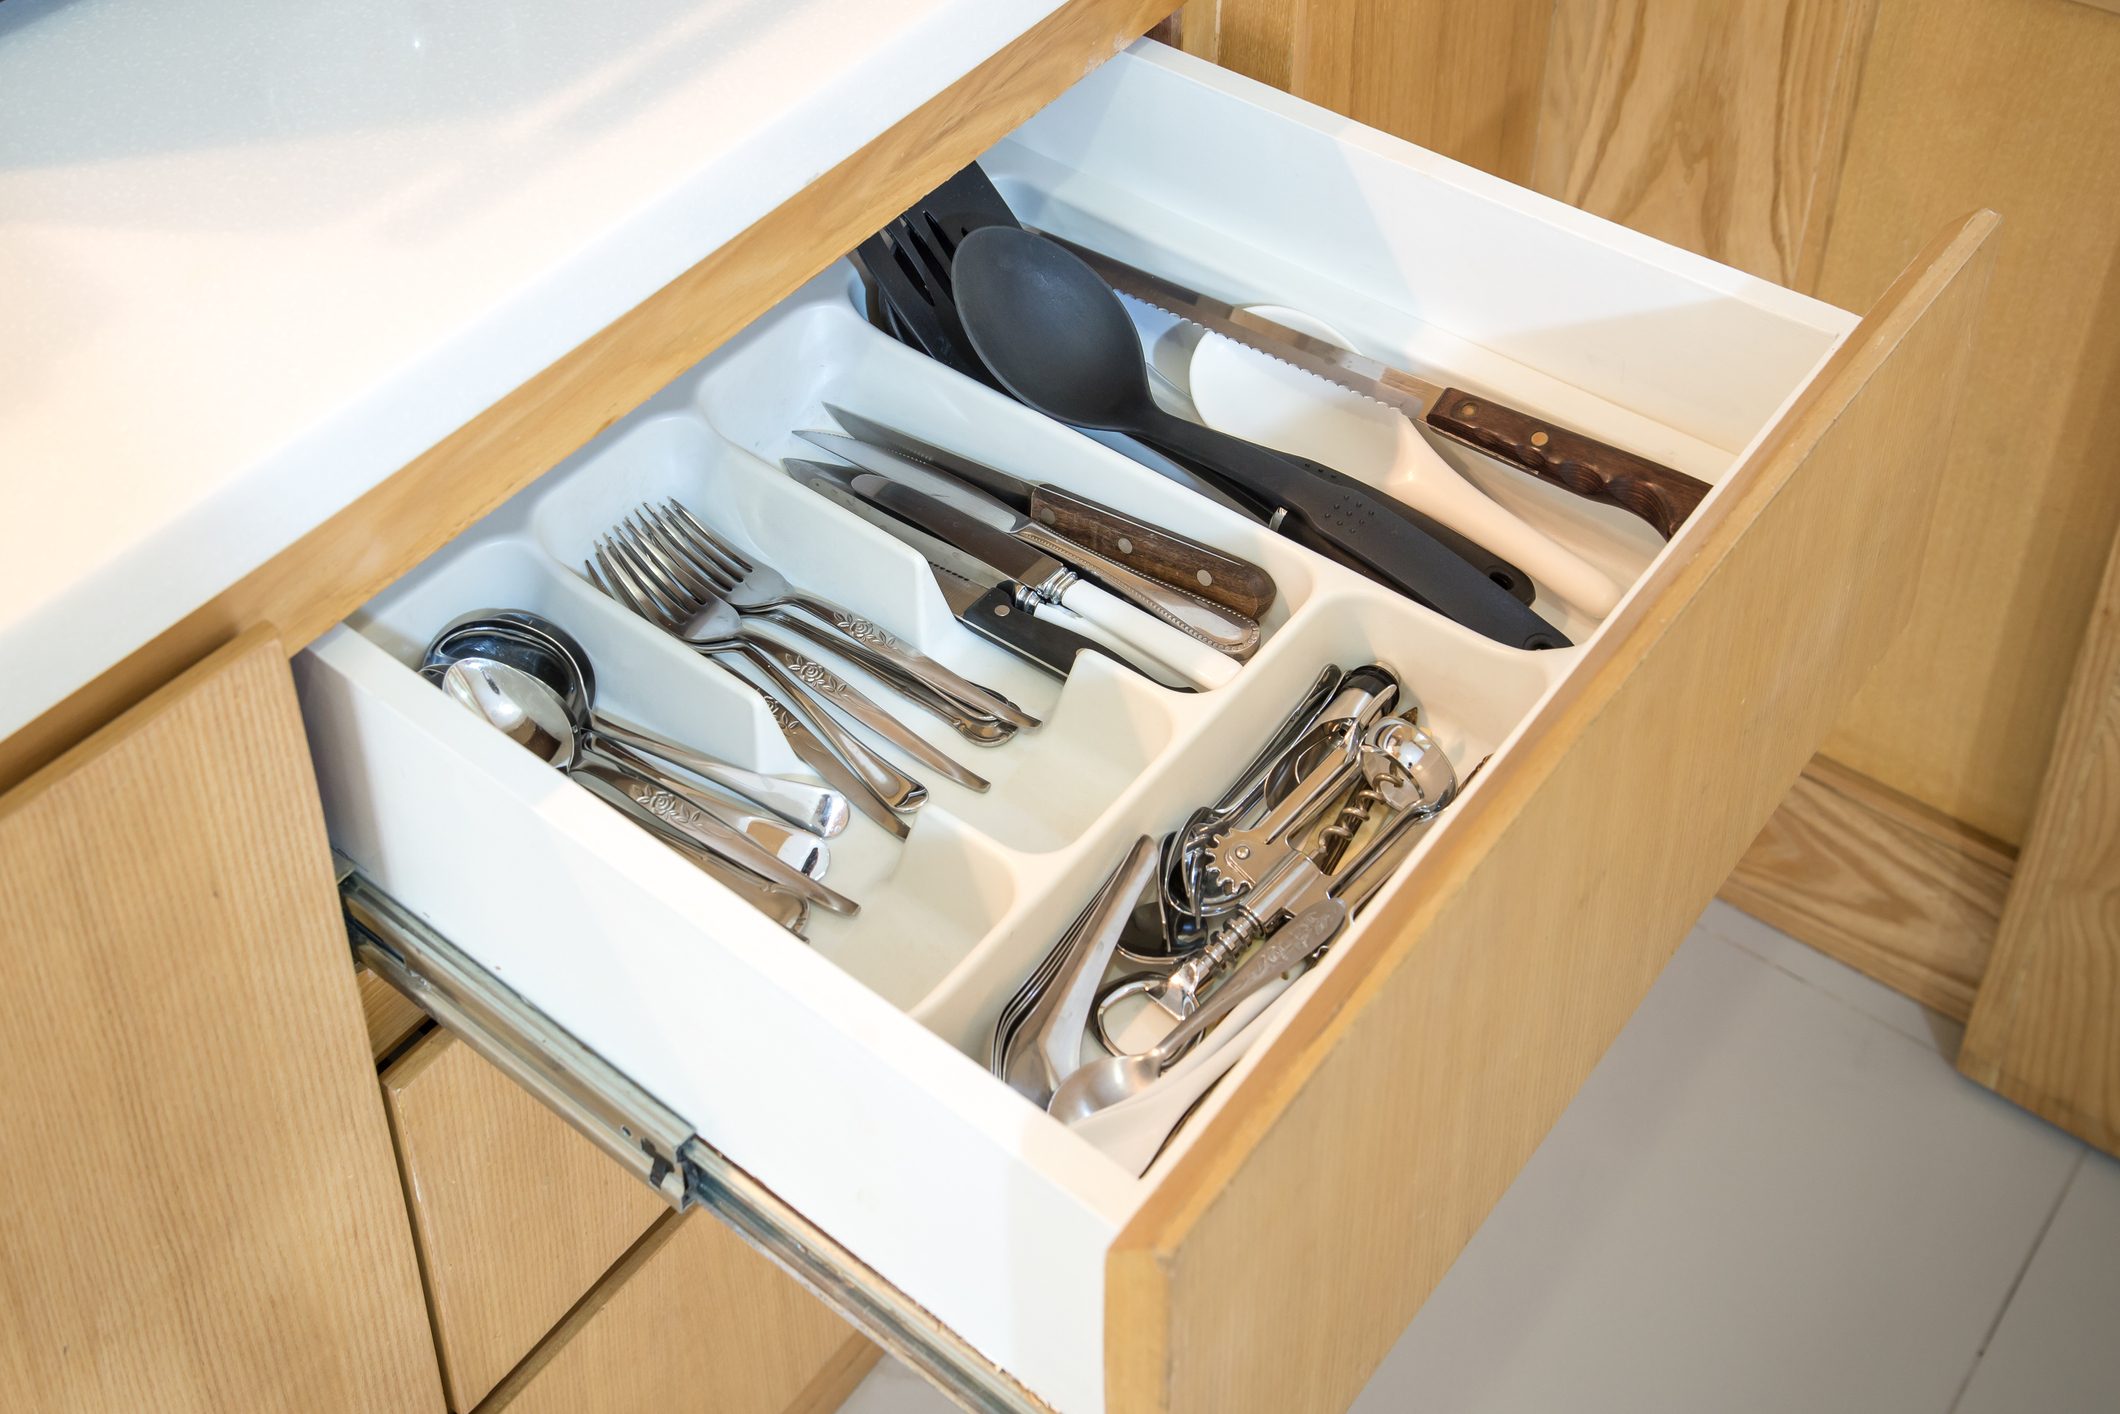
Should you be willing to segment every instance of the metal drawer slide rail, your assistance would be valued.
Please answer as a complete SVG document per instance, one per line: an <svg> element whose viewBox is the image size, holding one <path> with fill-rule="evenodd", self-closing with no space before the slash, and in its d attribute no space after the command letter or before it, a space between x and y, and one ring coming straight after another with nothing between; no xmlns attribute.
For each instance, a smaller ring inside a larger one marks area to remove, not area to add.
<svg viewBox="0 0 2120 1414"><path fill-rule="evenodd" d="M344 856L335 856L353 953L364 964L637 1176L678 1212L705 1207L852 1324L963 1406L980 1414L1051 1414L1045 1405L921 1307L698 1136L682 1119L367 879Z"/></svg>

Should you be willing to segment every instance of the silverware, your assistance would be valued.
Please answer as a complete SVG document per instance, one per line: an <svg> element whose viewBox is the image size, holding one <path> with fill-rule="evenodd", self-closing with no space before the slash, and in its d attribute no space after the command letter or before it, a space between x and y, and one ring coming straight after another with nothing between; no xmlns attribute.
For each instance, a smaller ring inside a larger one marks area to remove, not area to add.
<svg viewBox="0 0 2120 1414"><path fill-rule="evenodd" d="M640 775L581 741L563 702L541 681L507 664L479 659L459 659L438 672L422 669L451 698L557 769L582 778L608 800L624 799L626 813L664 837L675 831L690 845L776 889L835 912L854 914L859 908L851 899L817 882L683 794Z"/></svg>
<svg viewBox="0 0 2120 1414"><path fill-rule="evenodd" d="M1256 622L1277 597L1277 587L1265 571L1253 563L1052 484L1033 482L949 451L885 424L825 401L824 410L860 442L890 451L977 486L1077 546L1108 555L1136 572L1224 606Z"/></svg>
<svg viewBox="0 0 2120 1414"><path fill-rule="evenodd" d="M1051 967L1039 969L1044 980L1000 1045L1000 1077L1019 1093L1041 1106L1049 1102L1057 1083L1079 1065L1081 1044L1099 985L1112 956L1120 930L1144 889L1152 882L1157 860L1157 844L1154 836L1141 836L1053 952Z"/></svg>
<svg viewBox="0 0 2120 1414"><path fill-rule="evenodd" d="M857 472L845 466L802 459L784 460L783 469L801 484L922 553L954 615L972 631L1065 679L1078 652L1092 648L1164 685L1190 691L1183 679L1160 662L1148 659L1067 608L1021 592L1020 586L991 568L981 566L947 544L856 494L849 479Z"/></svg>
<svg viewBox="0 0 2120 1414"><path fill-rule="evenodd" d="M526 610L488 609L461 616L435 635L424 661L444 665L461 656L494 657L536 677L562 696L579 732L640 750L766 809L788 822L828 839L842 832L850 814L845 795L809 782L758 773L721 760L600 709L597 705L596 676L587 652L574 636L553 620Z"/></svg>
<svg viewBox="0 0 2120 1414"><path fill-rule="evenodd" d="M853 465L908 485L1098 580L1110 591L1173 628L1239 661L1247 660L1260 644L1257 620L1158 579L1061 534L1030 513L1036 504L1056 520L1063 510L1118 520L1142 540L1153 534L1174 545L1181 540L1101 506L1024 482L992 468L976 467L976 474L950 469L977 465L955 457L947 467L918 460L899 451L829 432L805 431L797 435ZM1212 582L1214 573L1198 553L1186 556ZM885 436L893 434L851 414L838 413ZM1214 564L1228 573L1229 557L1217 555ZM1122 530L1118 538L1131 547L1136 542Z"/></svg>
<svg viewBox="0 0 2120 1414"><path fill-rule="evenodd" d="M1199 1009L1180 1022L1158 1045L1144 1052L1111 1056L1078 1068L1059 1083L1048 1106L1049 1113L1071 1125L1148 1089L1213 1026L1260 988L1303 964L1334 938L1349 917L1346 903L1330 896L1311 905L1271 933Z"/></svg>
<svg viewBox="0 0 2120 1414"><path fill-rule="evenodd" d="M801 620L757 601L773 597L785 583L775 573L756 581L761 589L746 609L687 542L681 507L670 501L662 512L644 506L619 527L655 587L690 614L682 637L711 635L735 624L735 632L775 658L809 690L827 696L848 715L933 770L970 789L984 792L989 782L925 740L856 689L803 654L773 638L752 633L741 626L744 618L757 617L802 631L825 646L846 649L856 638L835 639L819 634ZM941 716L964 735L983 744L993 744L1015 733L1015 725L992 717L893 671L885 676L912 700ZM881 630L863 624L869 633L888 640Z"/></svg>
<svg viewBox="0 0 2120 1414"><path fill-rule="evenodd" d="M763 688L738 674L737 678L758 693L797 753L831 784L845 792L854 806L902 839L909 830L897 813L917 809L926 799L926 789L843 729L779 660L745 636L738 613L719 601L704 602L654 569L643 555L615 533L600 540L584 570L590 583L705 655L751 663L804 711L800 720ZM801 677L822 685L845 685L821 666L803 658ZM804 725L805 720L824 736L823 743Z"/></svg>
<svg viewBox="0 0 2120 1414"><path fill-rule="evenodd" d="M743 615L766 613L825 647L840 651L885 679L915 689L911 694L924 705L929 697L957 709L940 713L961 733L981 745L992 745L1007 737L981 725L998 720L1015 729L1035 728L1040 722L997 692L972 682L902 642L871 621L794 586L772 568L752 561L672 499L657 510L641 507L641 517L652 525L658 542L673 551L693 571L713 584L717 593ZM798 615L773 610L797 609L829 628L828 634Z"/></svg>
<svg viewBox="0 0 2120 1414"><path fill-rule="evenodd" d="M1237 663L1198 640L1084 580L1058 558L910 485L873 472L855 470L842 481L854 495L924 533L931 559L973 582L1006 580L1018 585L1018 604L1037 602L1065 607L1126 648L1128 659L1156 661L1197 687L1212 688L1228 683L1238 671Z"/></svg>

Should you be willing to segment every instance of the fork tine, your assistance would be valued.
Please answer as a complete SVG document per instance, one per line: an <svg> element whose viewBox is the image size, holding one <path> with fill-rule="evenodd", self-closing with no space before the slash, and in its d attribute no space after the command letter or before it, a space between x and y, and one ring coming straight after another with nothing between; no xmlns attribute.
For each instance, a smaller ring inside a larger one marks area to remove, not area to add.
<svg viewBox="0 0 2120 1414"><path fill-rule="evenodd" d="M624 593L627 601L638 615L666 629L672 628L676 620L648 585L638 577L625 548L614 539L607 536L598 545L595 557Z"/></svg>
<svg viewBox="0 0 2120 1414"><path fill-rule="evenodd" d="M740 572L749 572L754 566L733 545L715 533L696 518L682 503L672 499L664 503L697 538L703 541L736 566Z"/></svg>
<svg viewBox="0 0 2120 1414"><path fill-rule="evenodd" d="M716 598L728 592L737 581L728 572L700 563L698 556L692 553L658 522L653 512L644 506L637 521L630 514L625 523L636 532L661 565L697 596Z"/></svg>
<svg viewBox="0 0 2120 1414"><path fill-rule="evenodd" d="M652 565L668 584L675 585L696 607L701 599L715 597L715 583L703 577L682 557L672 553L651 528L636 521L635 516L629 514L622 523L631 546Z"/></svg>
<svg viewBox="0 0 2120 1414"><path fill-rule="evenodd" d="M612 531L613 544L624 553L626 564L653 589L681 616L697 609L699 605L678 581L647 551L630 525L621 524Z"/></svg>
<svg viewBox="0 0 2120 1414"><path fill-rule="evenodd" d="M666 507L642 507L642 518L653 527L666 548L673 548L696 566L725 592L743 581L745 570L698 538L669 512Z"/></svg>

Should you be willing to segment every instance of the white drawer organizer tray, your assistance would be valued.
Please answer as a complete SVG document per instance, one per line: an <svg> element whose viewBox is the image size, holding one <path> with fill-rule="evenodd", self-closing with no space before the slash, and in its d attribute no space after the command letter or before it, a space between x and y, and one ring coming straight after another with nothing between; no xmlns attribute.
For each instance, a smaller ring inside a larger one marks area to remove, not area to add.
<svg viewBox="0 0 2120 1414"><path fill-rule="evenodd" d="M1137 833L1163 831L1223 788L1321 666L1381 660L1396 669L1461 770L1498 752L1582 651L1515 652L1478 637L903 348L862 323L838 265L310 649L297 664L334 843L365 875L1039 1400L1068 1412L1103 1408L1105 1252L1171 1158L1138 1177L1003 1087L981 1065L996 1011ZM1021 218L1223 296L1299 306L1381 353L1715 482L1808 380L1855 321L1838 311L1613 227L1153 45L1099 68L985 159ZM863 611L951 667L1004 690L1046 722L999 749L974 749L916 710L904 715L994 782L983 797L938 780L903 845L860 817L834 845L830 882L865 905L853 920L818 914L805 947L605 806L450 703L409 669L436 627L476 607L522 607L551 615L587 643L605 705L759 770L800 770L755 699L714 666L606 601L578 577L589 540L643 498L673 496L796 581ZM779 457L815 454L793 431L828 425L827 400L1032 478L1053 481L1258 561L1281 588L1263 649L1223 690L1175 694L1089 654L1062 686L958 626L913 551L784 477ZM1659 546L1634 520L1482 462L1471 474L1522 514L1631 584ZM1175 1142L1199 1131L1247 1074L1242 1061ZM1324 966L1364 966L1359 922ZM1419 887L1421 850L1391 887Z"/></svg>

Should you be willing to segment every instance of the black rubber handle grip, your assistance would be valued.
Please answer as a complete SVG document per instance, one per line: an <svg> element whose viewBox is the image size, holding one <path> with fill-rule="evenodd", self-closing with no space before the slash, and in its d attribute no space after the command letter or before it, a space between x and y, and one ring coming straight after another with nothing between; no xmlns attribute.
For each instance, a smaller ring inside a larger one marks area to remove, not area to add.
<svg viewBox="0 0 2120 1414"><path fill-rule="evenodd" d="M1135 431L1150 442L1205 469L1270 510L1284 511L1281 531L1493 640L1526 649L1568 646L1569 639L1516 596L1519 589L1528 594L1532 581L1514 566L1474 545L1470 558L1417 522L1410 508L1336 470L1287 455L1172 415Z"/></svg>

